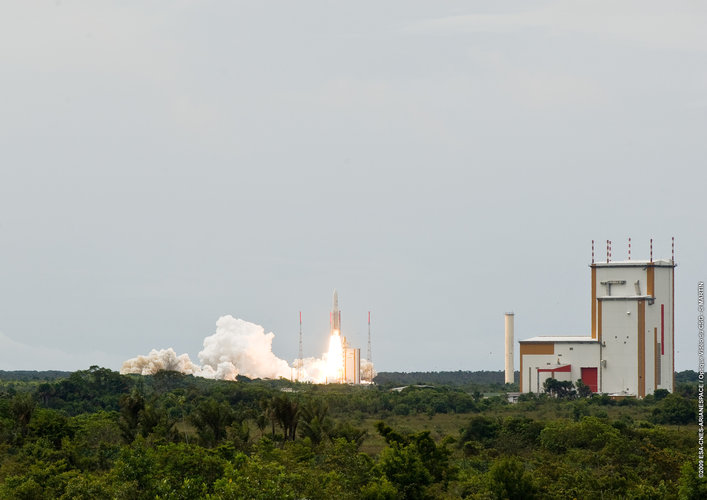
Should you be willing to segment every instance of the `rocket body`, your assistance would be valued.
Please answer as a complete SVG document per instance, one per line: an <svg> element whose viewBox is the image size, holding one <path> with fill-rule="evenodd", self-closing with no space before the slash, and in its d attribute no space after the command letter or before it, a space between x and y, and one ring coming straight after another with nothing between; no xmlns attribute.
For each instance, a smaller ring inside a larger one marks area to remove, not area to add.
<svg viewBox="0 0 707 500"><path fill-rule="evenodd" d="M336 290L334 290L333 297L332 308L330 316L331 334L334 334L335 332L340 333L341 327L340 323L341 315L338 304L338 295Z"/></svg>

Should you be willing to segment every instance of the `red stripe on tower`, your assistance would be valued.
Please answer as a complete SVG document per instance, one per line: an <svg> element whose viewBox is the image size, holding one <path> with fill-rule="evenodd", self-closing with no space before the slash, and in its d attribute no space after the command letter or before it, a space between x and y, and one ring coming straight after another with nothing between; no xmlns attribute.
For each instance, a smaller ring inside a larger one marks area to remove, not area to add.
<svg viewBox="0 0 707 500"><path fill-rule="evenodd" d="M664 355L664 304L661 304L661 355Z"/></svg>
<svg viewBox="0 0 707 500"><path fill-rule="evenodd" d="M610 241L608 240L606 240L606 260L608 264L610 260Z"/></svg>

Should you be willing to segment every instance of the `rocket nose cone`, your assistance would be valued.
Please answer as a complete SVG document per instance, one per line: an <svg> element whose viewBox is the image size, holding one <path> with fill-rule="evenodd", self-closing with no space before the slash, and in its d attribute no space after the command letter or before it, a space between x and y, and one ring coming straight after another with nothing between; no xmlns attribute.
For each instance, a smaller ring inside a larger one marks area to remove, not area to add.
<svg viewBox="0 0 707 500"><path fill-rule="evenodd" d="M336 290L334 290L333 295L333 302L332 302L334 310L338 309L338 295Z"/></svg>

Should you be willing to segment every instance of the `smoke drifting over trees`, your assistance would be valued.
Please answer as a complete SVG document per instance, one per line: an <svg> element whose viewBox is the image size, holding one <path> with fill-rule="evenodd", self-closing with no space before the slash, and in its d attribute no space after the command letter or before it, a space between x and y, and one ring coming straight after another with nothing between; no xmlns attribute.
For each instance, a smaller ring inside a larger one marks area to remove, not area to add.
<svg viewBox="0 0 707 500"><path fill-rule="evenodd" d="M253 378L271 378L290 377L291 370L287 362L274 355L272 349L273 332L265 333L262 326L226 315L219 318L216 324L216 332L204 339L202 351L198 355L201 365L192 362L187 354L177 355L172 348L157 350L153 349L148 355L129 359L122 364L121 373L138 373L144 375L153 374L161 370L170 370L202 377L216 379L234 380L238 374Z"/></svg>
<svg viewBox="0 0 707 500"><path fill-rule="evenodd" d="M219 318L216 324L216 332L203 340L203 349L197 354L201 364L194 363L187 354L178 355L172 348L151 350L148 355L141 355L125 361L121 369L122 374L135 373L143 375L151 375L163 370L174 371L212 379L234 380L238 374L251 378L277 379L281 377L290 378L297 365L296 359L291 366L284 360L277 357L272 351L272 342L275 335L271 332L266 334L262 326L227 315ZM319 383L326 381L327 363L327 353L320 358L309 357L302 360L302 372L301 381ZM362 359L362 368L369 366Z"/></svg>

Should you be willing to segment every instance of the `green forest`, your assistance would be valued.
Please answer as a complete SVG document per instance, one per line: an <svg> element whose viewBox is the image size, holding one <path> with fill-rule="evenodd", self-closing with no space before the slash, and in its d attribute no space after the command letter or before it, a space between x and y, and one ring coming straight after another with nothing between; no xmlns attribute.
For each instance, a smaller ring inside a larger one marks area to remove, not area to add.
<svg viewBox="0 0 707 500"><path fill-rule="evenodd" d="M209 380L173 372L160 372L152 376L125 375L97 366L77 372L0 372L0 499L443 499L576 499L607 498L648 499L707 499L707 483L697 477L697 380L695 372L678 372L676 392L659 391L641 400L629 398L619 400L589 393L583 384L549 383L547 395L523 394L518 403L509 403L504 395L518 386L502 384L502 372L383 373L372 386L317 385L239 377L236 381Z"/></svg>

